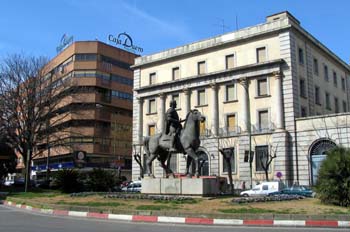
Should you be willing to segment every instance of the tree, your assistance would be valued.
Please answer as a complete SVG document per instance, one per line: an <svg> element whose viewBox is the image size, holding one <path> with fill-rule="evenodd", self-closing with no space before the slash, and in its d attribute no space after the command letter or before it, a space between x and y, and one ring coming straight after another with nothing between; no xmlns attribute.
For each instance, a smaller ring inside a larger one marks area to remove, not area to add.
<svg viewBox="0 0 350 232"><path fill-rule="evenodd" d="M278 143L277 142L275 146L270 142L272 133L271 135L266 135L265 138L266 144L268 144L268 145L263 147L263 149L255 151L256 160L255 162L263 169L265 176L265 180L268 181L269 181L269 173L271 164L275 158L277 158ZM259 144L257 142L254 137L254 143L257 144Z"/></svg>
<svg viewBox="0 0 350 232"><path fill-rule="evenodd" d="M69 79L59 79L54 70L48 70L47 63L48 59L41 57L33 57L15 54L16 55L10 55L3 60L0 65L0 133L4 135L8 144L18 155L22 156L26 167L26 178L25 191L27 191L28 184L30 180L31 160L49 146L48 144L55 140L55 132L63 130L57 125L61 122L68 116L69 112L59 112L59 104L62 104L62 99L66 96L71 96L73 88ZM62 138L62 132L57 136Z"/></svg>
<svg viewBox="0 0 350 232"><path fill-rule="evenodd" d="M336 147L336 148L328 152L326 159L322 163L318 174L318 179L316 187L317 189L317 193L322 202L329 203L346 207L350 206L350 150L340 147Z"/></svg>
<svg viewBox="0 0 350 232"><path fill-rule="evenodd" d="M227 169L227 173L230 187L230 191L233 195L234 191L234 186L233 181L232 172L235 167L232 167L232 161L235 161L235 149L234 149L237 145L237 141L231 138L225 138L223 139L218 139L218 150L222 156L223 157L223 161L226 165Z"/></svg>
<svg viewBox="0 0 350 232"><path fill-rule="evenodd" d="M99 169L94 169L88 173L87 183L87 187L88 187L90 191L100 192L105 191L110 191L116 186L117 182L117 178L116 173L106 170L98 168Z"/></svg>
<svg viewBox="0 0 350 232"><path fill-rule="evenodd" d="M16 157L12 150L5 144L4 140L0 140L0 180L7 176L10 173L14 173L16 170L17 161L16 163Z"/></svg>
<svg viewBox="0 0 350 232"><path fill-rule="evenodd" d="M226 163L228 170L228 179L229 177L230 190L233 195L234 191L234 188L232 174L232 168L231 161L234 157L234 150L232 149L219 149L219 152L222 154L224 162L226 162Z"/></svg>
<svg viewBox="0 0 350 232"><path fill-rule="evenodd" d="M77 170L71 169L62 169L64 170L59 170L55 175L55 181L54 183L62 192L67 193L80 192L83 188L83 183L82 185L81 175Z"/></svg>
<svg viewBox="0 0 350 232"><path fill-rule="evenodd" d="M274 150L274 148L273 146L269 146L268 150L266 154L264 154L263 159L260 160L261 164L262 169L263 168L265 175L265 180L268 181L269 181L269 172L270 166L272 162L277 156L277 149L278 145Z"/></svg>

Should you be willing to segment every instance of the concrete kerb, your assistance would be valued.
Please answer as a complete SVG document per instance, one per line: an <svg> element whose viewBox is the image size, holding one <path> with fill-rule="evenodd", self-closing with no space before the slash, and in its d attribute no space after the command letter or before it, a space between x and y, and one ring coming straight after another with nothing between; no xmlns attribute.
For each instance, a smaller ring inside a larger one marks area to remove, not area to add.
<svg viewBox="0 0 350 232"><path fill-rule="evenodd" d="M124 221L141 222L152 222L178 224L216 225L237 226L257 226L302 227L333 227L350 228L350 221L338 220L311 220L313 219L300 220L263 219L227 219L205 218L183 217L160 216L146 215L134 215L118 214L90 212L74 211L55 209L50 209L38 208L5 200L0 203L7 206L25 210L33 211L38 213L62 216L73 217L96 218L100 219Z"/></svg>

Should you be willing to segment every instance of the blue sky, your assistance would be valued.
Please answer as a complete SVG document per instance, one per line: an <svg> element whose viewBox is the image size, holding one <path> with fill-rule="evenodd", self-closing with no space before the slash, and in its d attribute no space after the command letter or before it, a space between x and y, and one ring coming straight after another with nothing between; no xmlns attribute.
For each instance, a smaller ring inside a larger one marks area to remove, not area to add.
<svg viewBox="0 0 350 232"><path fill-rule="evenodd" d="M350 34L349 17L350 1L346 0L320 1L312 0L177 0L25 0L1 0L0 5L0 58L13 53L21 53L54 57L61 38L64 33L74 36L74 41L85 40L99 40L107 43L107 35L126 32L132 36L134 43L144 49L143 55L152 53L221 34L223 30L220 25L223 21L226 26L225 32L236 30L236 17L238 28L242 28L264 22L266 16L285 10L289 11L302 22L302 26L346 62L350 62Z"/></svg>

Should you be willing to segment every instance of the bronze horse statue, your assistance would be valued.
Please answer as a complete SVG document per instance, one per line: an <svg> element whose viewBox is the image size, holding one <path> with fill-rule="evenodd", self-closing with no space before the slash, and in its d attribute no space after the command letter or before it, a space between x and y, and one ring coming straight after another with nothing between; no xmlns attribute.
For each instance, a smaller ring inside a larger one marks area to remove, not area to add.
<svg viewBox="0 0 350 232"><path fill-rule="evenodd" d="M200 145L199 132L199 123L205 121L205 117L197 110L192 110L186 115L185 123L177 139L175 144L176 149L176 153L180 153L187 154L187 158L186 171L187 176L193 176L192 169L190 171L190 164L195 165L195 169L194 167L196 177L199 177L199 166L200 161L198 156L196 155L196 151ZM165 171L167 175L173 173L169 166L170 156L171 158L171 152L168 151L171 146L168 136L164 133L160 133L149 137L145 137L144 142L144 148L147 155L146 168L146 175L154 177L154 176L151 170L152 164L156 157L160 162L162 167Z"/></svg>

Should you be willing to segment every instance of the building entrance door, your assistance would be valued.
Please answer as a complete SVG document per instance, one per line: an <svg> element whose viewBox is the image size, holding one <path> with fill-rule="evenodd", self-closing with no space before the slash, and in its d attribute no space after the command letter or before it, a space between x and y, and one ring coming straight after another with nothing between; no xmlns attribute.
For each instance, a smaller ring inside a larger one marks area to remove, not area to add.
<svg viewBox="0 0 350 232"><path fill-rule="evenodd" d="M327 156L327 151L328 151L336 146L336 144L328 139L320 139L312 144L311 146L310 153L310 157L311 177L311 183L312 185L316 185L318 176L318 173L321 165L323 161Z"/></svg>

